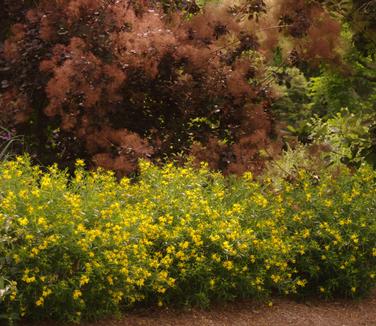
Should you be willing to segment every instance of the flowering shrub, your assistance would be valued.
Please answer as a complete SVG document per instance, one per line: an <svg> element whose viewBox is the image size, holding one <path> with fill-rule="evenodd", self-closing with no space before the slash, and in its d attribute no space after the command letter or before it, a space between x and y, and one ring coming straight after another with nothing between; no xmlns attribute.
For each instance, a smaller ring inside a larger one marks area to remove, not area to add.
<svg viewBox="0 0 376 326"><path fill-rule="evenodd" d="M44 164L55 161L70 167L78 156L87 160L92 165L114 170L121 176L136 171L138 158L161 159L184 153L209 162L212 168L239 174L248 170L261 171L265 160L258 151L267 148L272 152L278 152L280 145L270 107L276 95L271 84L274 78L270 66L276 48L281 49L281 58L286 64L301 60L315 63L339 61L338 54L340 25L319 3L308 0L246 1L211 3L200 10L194 1L185 1L67 0L12 1L5 0L5 9L0 15L0 26L9 31L0 40L0 124L14 129L30 143L30 151Z"/></svg>
<svg viewBox="0 0 376 326"><path fill-rule="evenodd" d="M16 314L33 319L49 318L78 322L81 318L88 319L116 313L135 304L161 305L180 304L208 305L212 301L221 301L239 298L264 298L274 293L299 295L314 294L325 296L341 295L353 297L363 294L375 285L376 265L376 172L366 166L353 173L345 168L338 168L335 173L323 172L320 179L315 179L302 170L294 181L284 183L278 192L267 182L261 185L247 172L242 178L226 179L220 174L210 172L205 165L199 171L189 166L178 168L170 164L160 168L145 162L141 163L139 179L135 183L125 177L118 182L112 172L88 172L84 170L82 162L78 161L74 177L70 178L54 166L45 170L31 165L28 159L21 157L0 165L0 287L0 315L12 316Z"/></svg>

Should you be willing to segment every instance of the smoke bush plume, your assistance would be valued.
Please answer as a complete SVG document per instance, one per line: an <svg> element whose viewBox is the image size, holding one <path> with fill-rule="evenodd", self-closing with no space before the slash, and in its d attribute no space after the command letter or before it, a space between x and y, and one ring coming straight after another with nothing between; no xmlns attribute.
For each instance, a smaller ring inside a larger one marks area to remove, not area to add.
<svg viewBox="0 0 376 326"><path fill-rule="evenodd" d="M138 158L158 159L181 153L192 154L199 160L208 160L212 167L231 173L240 173L248 169L261 170L264 158L258 153L264 148L278 148L273 120L267 111L273 99L273 89L263 82L268 79L266 66L281 38L287 39L289 50L294 49L306 61L336 60L334 50L339 31L338 25L319 6L303 0L253 1L225 2L219 5L209 5L201 10L193 6L186 8L176 2L174 11L164 12L165 7L159 2L115 0L40 0L34 8L25 7L18 22L12 24L9 35L1 47L0 66L5 82L0 94L0 120L25 135L32 135L38 145L35 149L40 159L65 161L69 165L77 156L84 157L93 165L116 170L121 176L136 170ZM187 12L194 16L187 20Z"/></svg>

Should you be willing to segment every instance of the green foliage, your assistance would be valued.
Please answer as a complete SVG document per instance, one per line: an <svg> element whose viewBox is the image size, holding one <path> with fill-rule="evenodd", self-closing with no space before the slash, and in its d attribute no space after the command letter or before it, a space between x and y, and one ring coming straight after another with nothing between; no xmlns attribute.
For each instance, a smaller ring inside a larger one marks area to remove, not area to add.
<svg viewBox="0 0 376 326"><path fill-rule="evenodd" d="M358 51L355 47L352 40L353 34L350 28L347 24L342 24L342 41L345 47L341 65L342 66L322 67L320 74L310 79L308 92L311 99L310 105L313 113L326 118L333 116L343 108L348 108L350 112L361 115L374 112L376 108L376 67L375 58L370 55L365 55Z"/></svg>
<svg viewBox="0 0 376 326"><path fill-rule="evenodd" d="M296 68L277 68L277 80L280 84L275 87L280 97L273 105L273 111L278 121L286 124L286 129L294 135L298 136L302 141L307 142L311 127L307 123L317 115L324 121L331 119L338 119L338 115L345 107L350 113L357 115L351 119L363 121L374 117L376 98L376 67L375 58L370 55L365 55L358 51L353 43L353 33L347 24L342 24L342 63L329 66L322 65L318 71L301 71ZM345 128L341 128L342 132L346 132ZM330 6L335 4L325 3ZM348 138L353 138L350 134ZM340 123L345 121L337 121Z"/></svg>
<svg viewBox="0 0 376 326"><path fill-rule="evenodd" d="M0 127L0 161L4 161L9 159L12 158L16 147L20 145L22 146L24 142L23 137L17 135L13 135L11 131L3 127Z"/></svg>
<svg viewBox="0 0 376 326"><path fill-rule="evenodd" d="M328 72L324 73L319 76L311 78L310 81L309 94L312 100L311 105L314 113L324 116L337 112L342 108L346 106L354 107L357 103L356 94L351 88L351 81L337 74L332 74Z"/></svg>
<svg viewBox="0 0 376 326"><path fill-rule="evenodd" d="M308 134L309 144L304 144L299 142L293 147L287 144L287 149L282 152L280 156L269 162L262 176L263 179L267 178L271 178L275 186L279 188L284 181L290 179L295 179L301 169L308 171L314 177L318 177L323 170L333 170L345 164L353 167L357 167L364 162L374 163L375 141L372 131L374 127L374 122L373 115L357 115L350 113L348 109L343 109L332 118L326 120L316 116L310 119L306 126Z"/></svg>
<svg viewBox="0 0 376 326"><path fill-rule="evenodd" d="M360 114L372 112L375 108L376 90L375 82L370 81L362 75L367 73L365 70L358 67L352 67L360 72L353 72L353 76L347 76L337 71L328 70L324 70L321 75L310 79L308 93L311 99L311 109L314 114L328 117L335 114L345 107L347 107L351 112Z"/></svg>
<svg viewBox="0 0 376 326"><path fill-rule="evenodd" d="M272 180L274 187L281 190L286 180L295 180L301 170L307 171L314 178L318 178L322 171L327 171L331 163L328 159L327 154L327 150L324 152L322 146L314 146L306 145L299 143L293 148L287 144L287 148L281 153L280 157L276 158L267 164L267 166L261 178L265 180L266 179Z"/></svg>
<svg viewBox="0 0 376 326"><path fill-rule="evenodd" d="M264 298L273 293L304 295L315 294L326 296L341 295L353 297L366 293L375 285L376 247L376 173L365 165L353 174L345 167L336 170L336 177L328 171L322 170L319 181L303 170L298 171L294 180L282 182L279 191L267 180L265 185L254 181L250 172L240 178L226 179L219 174L210 172L205 166L198 170L189 167L177 168L170 164L160 168L145 162L141 163L141 173L137 182L133 183L125 178L117 182L112 172L86 172L80 160L73 179L53 166L42 172L40 168L31 166L29 160L20 157L0 165L0 249L2 282L0 314L6 314L10 320L14 314L33 319L51 319L78 322L81 318L90 319L117 313L138 303L161 305L206 305L213 301L224 301L239 298Z"/></svg>
<svg viewBox="0 0 376 326"><path fill-rule="evenodd" d="M306 122L312 115L310 106L308 105L310 100L308 92L308 81L302 72L296 67L284 69L277 69L277 74L283 79L279 84L275 86L277 93L281 95L272 106L272 110L278 121L285 123L288 130L296 134L302 135L306 133Z"/></svg>
<svg viewBox="0 0 376 326"><path fill-rule="evenodd" d="M337 162L342 161L348 163L360 163L369 155L372 149L372 141L370 131L370 127L374 122L371 117L366 115L360 116L350 113L348 109L343 109L333 117L325 121L317 117L313 119L309 125L312 129L310 137L315 142L329 146L330 150L328 153L331 162Z"/></svg>

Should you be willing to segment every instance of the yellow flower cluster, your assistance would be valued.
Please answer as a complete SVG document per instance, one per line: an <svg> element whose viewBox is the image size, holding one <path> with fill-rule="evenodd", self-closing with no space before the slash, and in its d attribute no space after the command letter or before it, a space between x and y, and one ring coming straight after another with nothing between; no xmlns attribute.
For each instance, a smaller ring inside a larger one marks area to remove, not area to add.
<svg viewBox="0 0 376 326"><path fill-rule="evenodd" d="M171 302L178 303L206 304L211 300L226 300L238 297L264 297L273 292L302 294L313 293L328 295L336 293L352 296L362 293L375 285L376 263L376 203L375 172L364 166L352 176L347 170L333 178L331 174L321 176L319 184L302 170L294 184L286 182L282 191L276 192L271 183L261 185L249 173L231 182L219 174L211 172L204 166L197 170L189 166L180 169L172 164L159 168L143 161L140 166L141 174L136 182L128 179L116 180L112 172L86 172L82 161L77 162L75 175L69 176L54 166L43 172L37 167L33 167L26 158L20 157L14 161L3 163L0 167L0 229L3 240L0 250L1 257L7 257L4 268L6 279L12 282L12 290L7 292L4 301L7 306L22 315L37 316L42 313L47 317L75 321L82 317L102 316L141 301L162 306Z"/></svg>

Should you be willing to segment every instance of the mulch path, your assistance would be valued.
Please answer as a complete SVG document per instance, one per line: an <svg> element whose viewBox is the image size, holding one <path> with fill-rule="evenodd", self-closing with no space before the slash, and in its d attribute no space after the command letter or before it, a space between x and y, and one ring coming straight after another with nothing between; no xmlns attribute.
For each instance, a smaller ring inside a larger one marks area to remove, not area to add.
<svg viewBox="0 0 376 326"><path fill-rule="evenodd" d="M376 291L370 297L359 301L335 301L325 302L316 300L312 301L299 302L282 299L275 299L272 307L258 303L250 302L233 303L214 307L208 311L203 310L193 309L189 311L180 311L166 309L155 311L146 311L126 314L121 320L107 320L91 324L86 324L85 326L190 326L262 326L282 326L286 325L303 326L376 326Z"/></svg>
<svg viewBox="0 0 376 326"><path fill-rule="evenodd" d="M99 322L82 324L82 326L194 326L281 326L289 325L300 326L376 326L376 290L370 297L357 301L335 300L337 301L307 300L303 302L298 302L285 299L274 299L272 307L262 304L249 301L233 303L215 306L208 310L193 309L182 311L171 309L148 310L138 311L126 314L119 320L107 319ZM42 326L52 325L51 323L47 323Z"/></svg>

